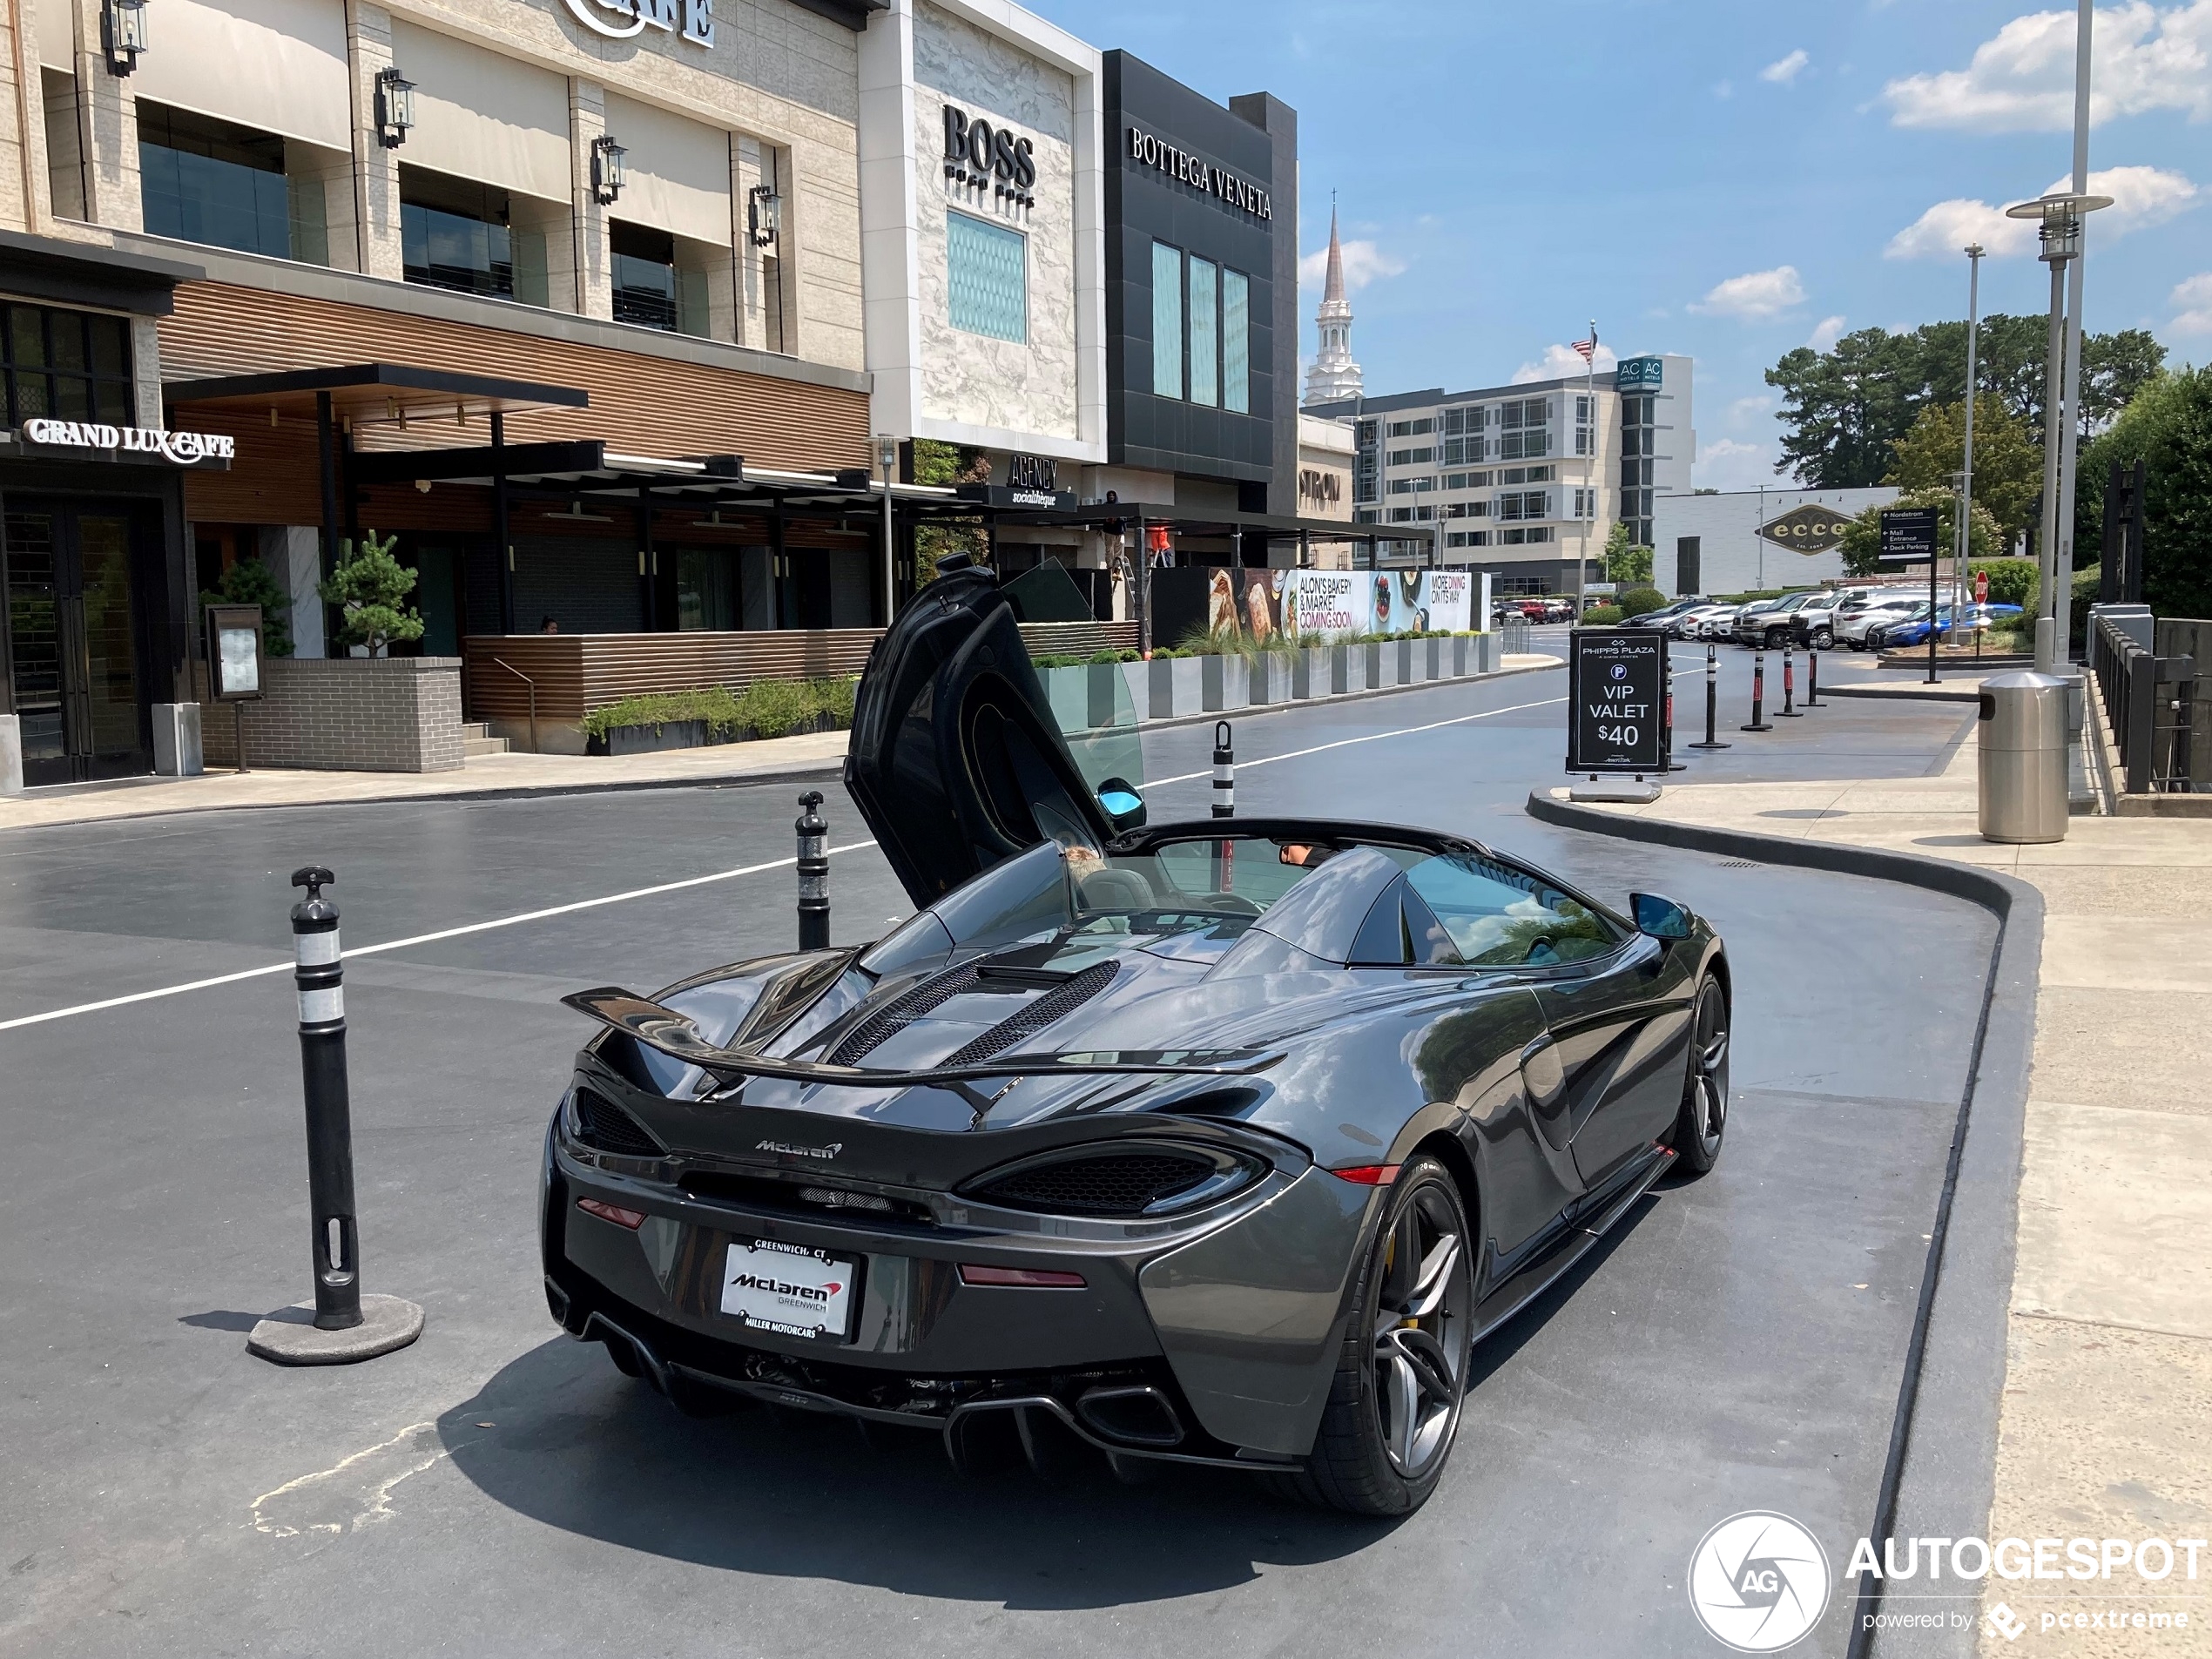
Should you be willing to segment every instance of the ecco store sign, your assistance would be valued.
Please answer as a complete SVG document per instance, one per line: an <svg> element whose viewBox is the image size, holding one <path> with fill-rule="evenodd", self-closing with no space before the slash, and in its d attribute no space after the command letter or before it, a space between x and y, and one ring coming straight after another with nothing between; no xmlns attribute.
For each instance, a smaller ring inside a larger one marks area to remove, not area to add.
<svg viewBox="0 0 2212 1659"><path fill-rule="evenodd" d="M1271 222L1271 201L1267 191L1131 125L1126 131L1126 151L1130 160L1158 169L1258 219Z"/></svg>
<svg viewBox="0 0 2212 1659"><path fill-rule="evenodd" d="M21 435L30 443L63 448L91 449L153 456L180 465L193 465L206 461L234 459L236 442L231 435L131 427L41 418L24 422Z"/></svg>
<svg viewBox="0 0 2212 1659"><path fill-rule="evenodd" d="M1034 141L948 104L943 107L944 144L944 177L950 182L974 187L992 185L995 199L1032 208L1035 205L1033 189L1037 177Z"/></svg>
<svg viewBox="0 0 2212 1659"><path fill-rule="evenodd" d="M669 33L678 32L680 8L682 38L698 46L712 47L715 38L711 0L563 0L571 15L587 29L607 38L618 39L635 37L649 26Z"/></svg>

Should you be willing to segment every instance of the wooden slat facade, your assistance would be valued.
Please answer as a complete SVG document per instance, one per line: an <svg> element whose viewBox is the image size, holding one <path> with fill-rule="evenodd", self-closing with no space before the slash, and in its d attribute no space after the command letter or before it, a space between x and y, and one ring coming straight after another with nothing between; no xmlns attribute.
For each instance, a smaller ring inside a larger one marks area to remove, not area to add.
<svg viewBox="0 0 2212 1659"><path fill-rule="evenodd" d="M205 281L179 285L173 314L161 320L163 375L172 381L384 361L584 389L589 408L519 411L507 418L510 442L599 438L618 451L659 455L736 453L765 468L826 470L871 465L867 396L860 392L377 308ZM180 412L178 425L236 436L239 451L229 472L186 475L186 515L200 522L313 524L321 516L313 421L286 415L273 428L266 414L207 408ZM482 415L464 424L448 417L359 428L354 442L364 451L482 444L489 435Z"/></svg>
<svg viewBox="0 0 2212 1659"><path fill-rule="evenodd" d="M739 691L754 680L822 678L860 673L880 629L579 635L472 636L464 640L464 700L471 720L526 720L530 711L529 689L520 674L536 685L536 711L541 721L575 724L591 710L631 696L725 685ZM1135 623L1023 624L1022 631L1033 655L1073 655L1136 647Z"/></svg>

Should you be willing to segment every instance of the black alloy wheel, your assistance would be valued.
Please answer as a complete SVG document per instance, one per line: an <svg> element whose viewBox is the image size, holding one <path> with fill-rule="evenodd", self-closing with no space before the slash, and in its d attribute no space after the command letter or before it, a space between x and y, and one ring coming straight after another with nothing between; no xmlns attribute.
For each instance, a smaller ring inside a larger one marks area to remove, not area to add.
<svg viewBox="0 0 2212 1659"><path fill-rule="evenodd" d="M1407 1162L1393 1188L1368 1256L1315 1446L1304 1471L1281 1479L1289 1494L1323 1507L1373 1517L1406 1514L1427 1501L1447 1460L1461 1416L1473 1327L1472 1231L1457 1184L1440 1163L1424 1156Z"/></svg>
<svg viewBox="0 0 2212 1659"><path fill-rule="evenodd" d="M1694 1005L1691 1048L1680 1112L1669 1141L1682 1167L1692 1175L1703 1175L1716 1163L1724 1136L1728 1114L1729 1005L1726 993L1717 979L1708 977L1701 982Z"/></svg>

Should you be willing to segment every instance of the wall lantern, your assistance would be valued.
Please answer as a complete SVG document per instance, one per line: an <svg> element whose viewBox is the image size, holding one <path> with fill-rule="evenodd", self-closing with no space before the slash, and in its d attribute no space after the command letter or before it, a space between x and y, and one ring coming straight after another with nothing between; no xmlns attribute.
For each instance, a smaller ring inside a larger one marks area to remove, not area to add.
<svg viewBox="0 0 2212 1659"><path fill-rule="evenodd" d="M594 198L601 206L610 206L617 200L626 181L625 160L626 150L610 134L603 134L593 140L591 147L591 186Z"/></svg>
<svg viewBox="0 0 2212 1659"><path fill-rule="evenodd" d="M374 111L378 140L384 148L394 149L402 145L408 132L415 125L415 84L405 79L396 67L388 66L377 72L374 86Z"/></svg>
<svg viewBox="0 0 2212 1659"><path fill-rule="evenodd" d="M118 77L128 76L133 71L138 57L147 49L147 28L145 0L103 0L101 17L102 44L110 73Z"/></svg>
<svg viewBox="0 0 2212 1659"><path fill-rule="evenodd" d="M752 242L757 247L765 248L777 243L779 235L783 200L772 185L761 185L752 187L748 193L748 224Z"/></svg>

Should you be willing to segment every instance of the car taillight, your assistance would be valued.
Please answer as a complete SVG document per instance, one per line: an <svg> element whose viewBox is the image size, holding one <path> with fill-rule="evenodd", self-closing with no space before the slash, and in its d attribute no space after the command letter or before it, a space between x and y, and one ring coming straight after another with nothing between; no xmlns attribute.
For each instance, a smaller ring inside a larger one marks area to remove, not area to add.
<svg viewBox="0 0 2212 1659"><path fill-rule="evenodd" d="M959 1264L959 1277L965 1285L1028 1288L1084 1288L1087 1281L1080 1272L1057 1271L1008 1268L986 1264L964 1263Z"/></svg>
<svg viewBox="0 0 2212 1659"><path fill-rule="evenodd" d="M589 1197L577 1199L577 1209L632 1231L638 1229L646 1217L644 1212L615 1205Z"/></svg>
<svg viewBox="0 0 2212 1659"><path fill-rule="evenodd" d="M1401 1166L1398 1164L1379 1164L1332 1169L1329 1172L1340 1179L1359 1184L1376 1186L1387 1184L1395 1179Z"/></svg>

